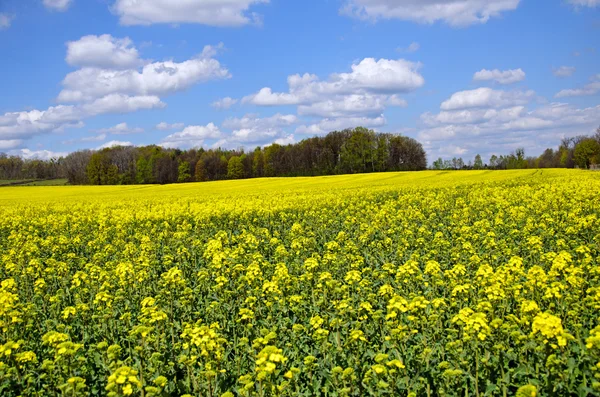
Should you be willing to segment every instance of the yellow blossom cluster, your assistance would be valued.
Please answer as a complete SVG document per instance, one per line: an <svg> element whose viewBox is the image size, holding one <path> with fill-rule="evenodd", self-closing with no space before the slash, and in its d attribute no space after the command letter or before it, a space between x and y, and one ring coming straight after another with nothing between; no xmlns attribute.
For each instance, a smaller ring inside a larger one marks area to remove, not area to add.
<svg viewBox="0 0 600 397"><path fill-rule="evenodd" d="M600 174L578 170L483 171L392 173L310 178L277 178L163 186L63 187L8 187L0 189L0 396L258 396L545 396L600 395Z"/></svg>

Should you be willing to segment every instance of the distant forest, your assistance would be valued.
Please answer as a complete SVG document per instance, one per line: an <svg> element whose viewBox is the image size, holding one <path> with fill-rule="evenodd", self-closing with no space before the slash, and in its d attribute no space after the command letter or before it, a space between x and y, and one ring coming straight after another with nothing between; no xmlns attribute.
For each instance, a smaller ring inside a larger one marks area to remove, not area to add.
<svg viewBox="0 0 600 397"><path fill-rule="evenodd" d="M284 145L274 144L251 151L215 149L193 149L187 150L169 149L154 145L141 147L132 146L107 148L97 151L85 150L74 152L65 157L48 160L25 159L0 153L0 180L45 179L65 178L72 184L112 185L119 184L162 184L265 177L311 176L396 171L416 171L427 169L427 157L422 145L412 138L393 134L380 133L360 127L332 132L323 137L310 138L294 144ZM557 150L549 148L540 157L526 157L523 147L507 155L493 156L486 162L478 155L472 160L457 158L450 160L436 159L432 164L431 169L511 169L534 168L588 168L594 164L600 164L600 127L595 135L563 139Z"/></svg>
<svg viewBox="0 0 600 397"><path fill-rule="evenodd" d="M163 148L159 146L129 147L116 147L95 151L85 150L72 153L65 157L48 161L34 160L25 160L19 157L0 156L0 179L38 179L67 178L70 184L110 185L119 184L162 184L265 177L310 176L391 171L413 171L427 169L426 154L421 144L412 138L392 134L376 133L363 127L358 128L332 132L323 137L310 138L294 144L285 145L273 144L262 148L258 147L252 151L215 149L196 149L184 150Z"/></svg>
<svg viewBox="0 0 600 397"><path fill-rule="evenodd" d="M538 168L579 168L586 169L600 164L600 126L592 137L583 135L570 138L563 138L557 150L550 148L546 149L539 157L526 156L524 148L519 148L507 155L492 155L487 163L484 162L480 155L476 155L474 160L466 162L461 158L448 159L444 160L440 158L436 160L432 163L432 169L452 169L456 170L465 169L515 169Z"/></svg>

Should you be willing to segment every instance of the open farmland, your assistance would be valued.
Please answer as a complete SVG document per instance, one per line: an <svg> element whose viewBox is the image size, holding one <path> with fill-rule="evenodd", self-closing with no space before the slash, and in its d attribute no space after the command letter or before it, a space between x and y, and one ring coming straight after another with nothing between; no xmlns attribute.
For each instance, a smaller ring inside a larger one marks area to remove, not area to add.
<svg viewBox="0 0 600 397"><path fill-rule="evenodd" d="M600 174L575 170L522 170L499 172L484 171L395 173L291 179L276 178L161 186L117 186L5 187L0 192L0 396L95 395L175 396L374 395L421 396L600 395L600 266Z"/></svg>

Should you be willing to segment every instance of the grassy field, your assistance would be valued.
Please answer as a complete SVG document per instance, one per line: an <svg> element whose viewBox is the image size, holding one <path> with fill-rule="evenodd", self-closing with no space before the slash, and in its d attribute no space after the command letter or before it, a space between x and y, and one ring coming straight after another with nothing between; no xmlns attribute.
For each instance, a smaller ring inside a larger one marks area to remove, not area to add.
<svg viewBox="0 0 600 397"><path fill-rule="evenodd" d="M11 185L17 183L27 183L35 181L33 179L29 180L29 179L27 180L0 180L0 186L6 186Z"/></svg>
<svg viewBox="0 0 600 397"><path fill-rule="evenodd" d="M78 395L141 396L414 396L583 396L600 394L600 229L600 174L576 170L487 171L391 173L307 178L275 178L159 186L73 186L3 187L0 191L0 390L2 396Z"/></svg>
<svg viewBox="0 0 600 397"><path fill-rule="evenodd" d="M67 185L68 183L67 179L60 179L42 180L29 179L25 180L0 180L0 187L4 187L12 185L25 186L60 186Z"/></svg>

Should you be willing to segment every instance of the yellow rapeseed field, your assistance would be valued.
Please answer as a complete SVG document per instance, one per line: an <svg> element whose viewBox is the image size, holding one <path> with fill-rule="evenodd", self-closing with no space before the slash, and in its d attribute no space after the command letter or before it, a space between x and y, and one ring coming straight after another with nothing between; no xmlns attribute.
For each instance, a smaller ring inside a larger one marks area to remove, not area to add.
<svg viewBox="0 0 600 397"><path fill-rule="evenodd" d="M417 172L285 179L277 178L160 186L82 187L0 187L0 396L366 396L576 396L600 395L600 173L572 170L522 170L516 171Z"/></svg>

